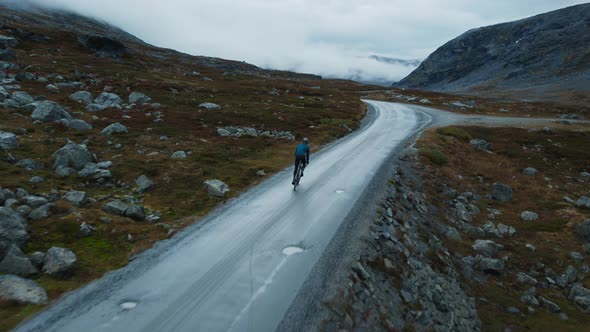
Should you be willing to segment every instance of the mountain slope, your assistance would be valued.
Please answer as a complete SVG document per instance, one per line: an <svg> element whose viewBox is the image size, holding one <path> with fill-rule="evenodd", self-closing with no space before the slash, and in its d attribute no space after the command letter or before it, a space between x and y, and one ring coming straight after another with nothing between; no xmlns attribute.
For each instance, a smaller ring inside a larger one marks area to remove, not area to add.
<svg viewBox="0 0 590 332"><path fill-rule="evenodd" d="M588 91L590 87L590 13L590 4L582 4L512 22L469 30L460 36L446 43L429 56L419 67L408 76L394 85L400 87L455 92L493 91L509 93L527 92L527 98L556 98L573 91Z"/></svg>

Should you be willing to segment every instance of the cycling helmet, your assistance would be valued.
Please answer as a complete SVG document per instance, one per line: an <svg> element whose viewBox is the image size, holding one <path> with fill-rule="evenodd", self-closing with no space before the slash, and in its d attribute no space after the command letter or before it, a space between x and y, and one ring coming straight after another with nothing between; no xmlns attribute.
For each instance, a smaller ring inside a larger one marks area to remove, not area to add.
<svg viewBox="0 0 590 332"><path fill-rule="evenodd" d="M304 139L303 137L303 141L304 143L308 143L309 141L309 140L306 136Z"/></svg>

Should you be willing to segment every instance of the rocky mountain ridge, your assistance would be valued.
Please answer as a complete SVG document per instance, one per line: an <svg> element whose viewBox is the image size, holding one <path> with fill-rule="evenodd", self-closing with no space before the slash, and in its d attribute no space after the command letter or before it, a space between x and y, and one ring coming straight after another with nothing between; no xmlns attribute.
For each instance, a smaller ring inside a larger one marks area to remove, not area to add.
<svg viewBox="0 0 590 332"><path fill-rule="evenodd" d="M474 93L483 92L501 92L524 99L545 99L574 98L590 90L590 11L590 4L582 4L520 20L470 30L443 45L433 53L411 74L393 85L398 87L450 92Z"/></svg>

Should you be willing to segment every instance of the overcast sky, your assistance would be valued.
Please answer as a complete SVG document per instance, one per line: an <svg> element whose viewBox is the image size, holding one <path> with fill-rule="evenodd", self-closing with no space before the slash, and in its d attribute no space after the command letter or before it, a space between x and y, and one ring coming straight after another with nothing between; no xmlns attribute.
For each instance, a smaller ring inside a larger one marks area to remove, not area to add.
<svg viewBox="0 0 590 332"><path fill-rule="evenodd" d="M246 61L261 67L319 74L325 76L349 78L356 75L362 79L396 81L408 74L413 68L399 65L388 65L365 58L373 54L405 59L423 59L447 41L472 28L519 19L587 1L564 0L312 0L65 0L34 0L35 2L68 9L112 23L149 43L196 55L204 55Z"/></svg>

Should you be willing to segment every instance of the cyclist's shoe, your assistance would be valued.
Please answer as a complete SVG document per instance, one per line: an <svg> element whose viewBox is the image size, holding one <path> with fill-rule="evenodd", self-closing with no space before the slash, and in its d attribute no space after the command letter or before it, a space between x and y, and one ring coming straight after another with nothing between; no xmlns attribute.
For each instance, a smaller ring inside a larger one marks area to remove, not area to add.
<svg viewBox="0 0 590 332"><path fill-rule="evenodd" d="M301 173L301 177L305 176L303 175L305 174Z"/></svg>
<svg viewBox="0 0 590 332"><path fill-rule="evenodd" d="M292 183L292 185L295 185L295 180L293 180Z"/></svg>

